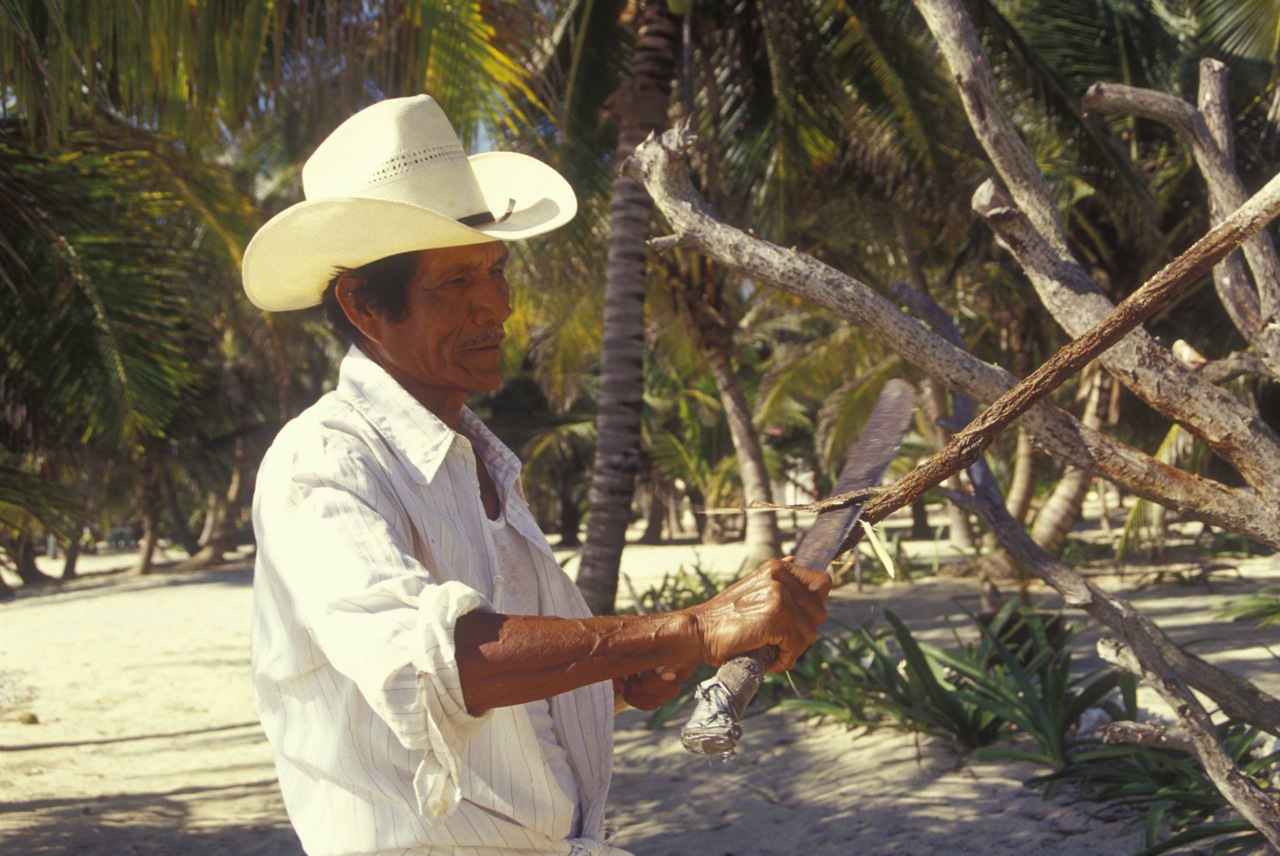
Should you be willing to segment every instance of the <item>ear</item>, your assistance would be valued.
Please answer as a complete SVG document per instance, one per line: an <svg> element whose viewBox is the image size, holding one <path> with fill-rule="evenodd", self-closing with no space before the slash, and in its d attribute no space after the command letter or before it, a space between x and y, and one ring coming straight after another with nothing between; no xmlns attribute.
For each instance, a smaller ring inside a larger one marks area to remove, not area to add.
<svg viewBox="0 0 1280 856"><path fill-rule="evenodd" d="M361 282L360 278L352 274L342 274L335 285L335 296L349 322L359 330L366 340L380 344L385 320L381 315L371 310L357 292Z"/></svg>

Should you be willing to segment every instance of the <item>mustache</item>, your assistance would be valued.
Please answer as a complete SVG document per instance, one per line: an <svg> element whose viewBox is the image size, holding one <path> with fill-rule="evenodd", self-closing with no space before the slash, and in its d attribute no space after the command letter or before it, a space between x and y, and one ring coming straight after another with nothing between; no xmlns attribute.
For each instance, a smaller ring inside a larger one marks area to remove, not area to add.
<svg viewBox="0 0 1280 856"><path fill-rule="evenodd" d="M461 346L465 348L486 347L501 343L505 337L505 330L501 327L497 327L483 332L462 342Z"/></svg>

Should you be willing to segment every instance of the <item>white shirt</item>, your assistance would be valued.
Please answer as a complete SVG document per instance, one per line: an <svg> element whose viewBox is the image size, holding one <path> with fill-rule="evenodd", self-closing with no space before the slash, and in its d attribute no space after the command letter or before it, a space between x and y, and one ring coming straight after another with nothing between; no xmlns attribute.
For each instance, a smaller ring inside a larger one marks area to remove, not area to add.
<svg viewBox="0 0 1280 856"><path fill-rule="evenodd" d="M590 614L577 589L557 564L519 489L519 461L466 409L462 434L449 429L355 347L342 362L338 387L285 427L262 462L253 503L258 555L255 577L252 658L257 709L273 749L286 806L305 849L313 856L408 854L499 856L605 853L604 803L612 767L612 685L606 681L549 699L554 747L562 747L575 788L561 784L526 706L504 707L473 718L464 707L454 653L453 626L459 617L474 610L502 611L508 574L526 572L519 582L533 581L541 614L583 618ZM529 557L521 570L500 563L474 471L477 454L494 477L508 526L521 537L507 546Z"/></svg>

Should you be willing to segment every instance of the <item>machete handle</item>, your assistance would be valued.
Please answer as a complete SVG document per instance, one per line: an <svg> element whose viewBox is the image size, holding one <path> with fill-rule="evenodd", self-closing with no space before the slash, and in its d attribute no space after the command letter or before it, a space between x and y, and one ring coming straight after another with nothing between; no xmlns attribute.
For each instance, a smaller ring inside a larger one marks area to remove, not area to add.
<svg viewBox="0 0 1280 856"><path fill-rule="evenodd" d="M779 654L779 648L769 645L734 657L722 664L715 675L699 684L695 691L696 704L693 713L681 732L682 745L690 752L703 755L719 755L732 753L743 731L738 721L759 689L764 676Z"/></svg>

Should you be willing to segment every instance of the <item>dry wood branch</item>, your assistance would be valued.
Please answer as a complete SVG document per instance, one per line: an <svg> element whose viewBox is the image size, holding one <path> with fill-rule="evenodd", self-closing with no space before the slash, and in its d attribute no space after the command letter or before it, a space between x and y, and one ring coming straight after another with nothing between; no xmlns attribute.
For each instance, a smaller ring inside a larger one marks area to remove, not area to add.
<svg viewBox="0 0 1280 856"><path fill-rule="evenodd" d="M677 231L676 241L756 278L812 299L861 326L925 370L980 398L991 389L973 357L933 336L865 286L808 257L769 245L718 222L694 191L681 159L688 133L679 128L638 148L630 166ZM1112 454L1126 454L1120 444L1109 444L1072 421L1066 426L1077 446L1045 429L1055 418L1053 409L1034 404L1038 397L1140 321L1166 291L1184 286L1184 277L1195 277L1265 221L1256 209L1280 205L1280 178L1268 196L1256 200L1203 238L1186 256L1167 267L1081 344L1061 353L990 408L996 414L957 436L943 453L869 502L864 515L874 522L974 460L1002 427L1022 413L1040 412L1032 427L1084 461L1109 465L1118 483L1141 486L1168 502L1158 488L1172 487L1185 497L1201 487L1220 494L1214 506L1220 515L1228 505L1237 513L1257 500L1160 465L1133 451L1123 466L1110 459ZM1216 740L1203 708L1167 665L1160 648L1149 641L1155 625L1094 589L1059 563L1046 571L1045 580L1062 592L1068 604L1080 606L1123 634L1153 674L1169 675L1166 686L1181 717L1202 727L1196 736L1196 750L1210 776L1251 822L1280 839L1275 805L1234 768ZM1199 687L1227 710L1266 709L1268 716L1249 716L1248 721L1273 729L1280 720L1276 700L1202 669L1193 679L1214 685L1212 690ZM1258 517L1240 519L1244 532L1259 531L1253 521L1268 521L1264 540L1278 546L1273 512L1257 503Z"/></svg>
<svg viewBox="0 0 1280 856"><path fill-rule="evenodd" d="M1280 459L1263 453L1269 445L1273 452L1280 451L1280 438L1261 418L1233 396L1186 368L1135 324L1128 327L1135 334L1112 342L1117 347L1101 355L1105 366L1157 412L1186 426L1265 494L1270 492L1280 474ZM1117 313L1131 316L1145 312L1153 300L1158 308L1191 285L1280 212L1280 180L1273 179L1257 195L1166 266L1091 329L1074 331L1080 335L1071 348L1115 321ZM1057 301L1093 305L1090 315L1112 306L1078 265L1055 255L1050 245L993 182L986 182L974 195L974 206L1044 294Z"/></svg>
<svg viewBox="0 0 1280 856"><path fill-rule="evenodd" d="M1262 329L1260 300L1247 275L1242 254L1234 253L1214 269L1215 288L1224 307L1235 326L1252 345L1265 350L1268 343L1254 337ZM1235 157L1234 139L1228 107L1226 83L1226 65L1211 59L1201 61L1200 87L1198 105L1212 139L1228 164L1234 163ZM1218 223L1225 214L1219 195L1211 191L1209 195L1211 223Z"/></svg>
<svg viewBox="0 0 1280 856"><path fill-rule="evenodd" d="M1079 336L1101 323L1112 308L1105 294L1070 255L1045 179L1002 107L993 75L960 0L916 0L954 77L971 126L1015 203L991 208L992 226L1026 272L1045 306L1070 335ZM1103 355L1102 360L1108 371L1155 410L1187 428L1236 469L1264 496L1280 485L1280 438L1244 405L1183 368L1141 330ZM1008 227L998 218L1008 215Z"/></svg>
<svg viewBox="0 0 1280 856"><path fill-rule="evenodd" d="M1280 807L1237 768L1220 743L1210 717L1190 688L1194 686L1216 702L1228 715L1243 719L1275 734L1280 728L1280 702L1242 679L1185 654L1156 625L1124 599L1106 594L1081 576L1039 548L1005 510L1001 498L992 485L975 485L975 496L948 496L983 518L1009 553L1033 574L1059 591L1068 606L1079 607L1123 638L1099 647L1104 659L1136 673L1160 694L1173 710L1206 772L1222 793L1273 845L1280 844Z"/></svg>
<svg viewBox="0 0 1280 856"><path fill-rule="evenodd" d="M1196 747L1189 733L1183 728L1165 726L1156 723L1114 722L1103 726L1100 730L1102 741L1108 744L1135 744L1164 749L1172 749L1192 754Z"/></svg>
<svg viewBox="0 0 1280 856"><path fill-rule="evenodd" d="M1064 257L1068 255L1066 238L1061 228L1049 186L1032 155L1022 141L1019 131L1003 110L999 109L1000 100L996 81L960 0L914 0L934 36L952 73L963 105L978 140L1005 181L1019 208L1025 212L1035 227Z"/></svg>
<svg viewBox="0 0 1280 856"><path fill-rule="evenodd" d="M1257 355L1251 352L1234 352L1221 359L1208 362L1197 370L1211 382L1220 385L1236 378L1248 375L1257 375L1265 372L1265 368Z"/></svg>
<svg viewBox="0 0 1280 856"><path fill-rule="evenodd" d="M786 250L721 223L692 185L684 158L692 142L686 128L678 127L639 146L626 166L642 183L675 231L666 244L691 248L760 282L769 284L823 306L856 326L950 388L962 391L980 401L994 401L1016 384L1015 377L944 341L864 284L804 254ZM1280 549L1280 517L1260 496L1231 489L1165 465L1110 437L1090 431L1065 412L1043 402L1033 403L1020 420L1050 454L1093 472L1143 498Z"/></svg>
<svg viewBox="0 0 1280 856"><path fill-rule="evenodd" d="M1275 178L1247 204L1197 242L1116 307L1103 322L1071 342L993 404L933 457L895 485L893 490L868 502L864 514L872 521L883 519L888 513L911 502L951 474L973 463L1000 432L1031 406L1117 342L1191 284L1280 211L1280 177Z"/></svg>
<svg viewBox="0 0 1280 856"><path fill-rule="evenodd" d="M1244 202L1248 194L1233 165L1233 142L1226 100L1226 65L1209 58L1201 62L1200 109L1171 95L1115 84L1096 84L1083 96L1082 105L1089 111L1134 115L1164 124L1178 133L1188 145L1209 190L1212 222L1218 223ZM1274 371L1277 364L1277 331L1272 323L1280 306L1280 259L1268 234L1259 234L1242 246L1257 288L1252 287L1238 258L1228 259L1214 277L1224 305L1241 333L1261 350Z"/></svg>

